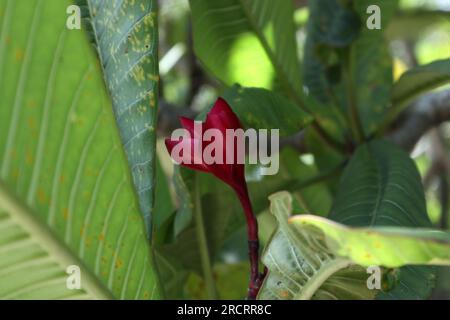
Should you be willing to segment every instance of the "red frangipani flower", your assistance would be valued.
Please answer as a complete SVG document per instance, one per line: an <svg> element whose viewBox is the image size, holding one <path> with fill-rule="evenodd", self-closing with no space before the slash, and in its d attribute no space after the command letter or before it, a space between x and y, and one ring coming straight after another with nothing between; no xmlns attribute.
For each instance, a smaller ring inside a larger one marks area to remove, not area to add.
<svg viewBox="0 0 450 320"><path fill-rule="evenodd" d="M248 299L255 299L264 275L259 273L259 246L257 221L250 201L244 171L243 151L238 141L234 140L231 146L227 143L227 133L239 131L244 132L238 118L224 99L219 98L207 115L205 122L198 122L181 116L180 120L186 134L178 139L171 138L165 140L166 146L173 160L183 166L196 170L212 174L233 188L241 203L246 216L247 224L251 273L248 295ZM215 161L205 158L205 152L208 148ZM202 134L212 130L214 138L207 138Z"/></svg>

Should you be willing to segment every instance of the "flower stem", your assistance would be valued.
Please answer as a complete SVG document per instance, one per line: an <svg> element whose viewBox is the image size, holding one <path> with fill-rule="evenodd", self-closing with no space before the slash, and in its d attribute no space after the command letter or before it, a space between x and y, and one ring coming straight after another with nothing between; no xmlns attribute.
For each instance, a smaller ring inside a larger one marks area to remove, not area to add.
<svg viewBox="0 0 450 320"><path fill-rule="evenodd" d="M217 290L215 285L209 251L204 225L201 203L199 176L198 174L195 174L194 203L194 211L196 226L196 230L197 240L199 245L201 262L206 289L208 295L208 299L213 300L217 300L218 298Z"/></svg>
<svg viewBox="0 0 450 320"><path fill-rule="evenodd" d="M259 246L258 227L258 223L255 215L253 212L252 206L249 198L247 190L241 192L237 192L238 197L244 210L247 222L248 247L250 266L251 273L250 274L250 279L247 298L249 300L255 300L256 298L266 273L266 270L262 273L259 272Z"/></svg>

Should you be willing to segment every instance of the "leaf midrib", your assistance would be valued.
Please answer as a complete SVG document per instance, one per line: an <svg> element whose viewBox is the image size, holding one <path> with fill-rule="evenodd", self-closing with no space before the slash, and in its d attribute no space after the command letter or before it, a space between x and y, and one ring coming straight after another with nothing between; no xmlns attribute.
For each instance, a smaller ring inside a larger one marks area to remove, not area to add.
<svg viewBox="0 0 450 320"><path fill-rule="evenodd" d="M64 269L70 265L77 265L80 269L82 277L82 287L87 293L95 299L115 299L113 294L84 264L53 232L47 225L40 221L36 213L28 207L19 199L14 194L10 192L5 183L0 178L0 205L11 217L23 229Z"/></svg>
<svg viewBox="0 0 450 320"><path fill-rule="evenodd" d="M371 220L369 226L374 226L378 217L379 210L382 200L384 197L387 181L386 182L383 186L383 177L384 173L382 169L383 168L378 167L376 162L374 166L374 167L378 172L377 176L376 174L377 180L377 195L373 210L372 211L370 215L371 216ZM369 145L368 148L368 152L372 159L373 157L373 153Z"/></svg>
<svg viewBox="0 0 450 320"><path fill-rule="evenodd" d="M305 285L299 293L294 296L293 300L310 300L313 296L320 288L332 275L341 270L350 266L351 264L350 260L342 258L333 258L320 267L314 275L307 281Z"/></svg>

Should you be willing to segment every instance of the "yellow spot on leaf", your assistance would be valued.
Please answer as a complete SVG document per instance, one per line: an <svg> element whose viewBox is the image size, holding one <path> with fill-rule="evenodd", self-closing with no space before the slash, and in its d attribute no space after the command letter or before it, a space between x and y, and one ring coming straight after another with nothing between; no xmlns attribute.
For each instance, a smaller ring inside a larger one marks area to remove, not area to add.
<svg viewBox="0 0 450 320"><path fill-rule="evenodd" d="M33 163L34 158L32 153L28 151L26 154L25 158L27 166L28 165L32 165Z"/></svg>
<svg viewBox="0 0 450 320"><path fill-rule="evenodd" d="M37 197L40 204L45 204L47 201L47 197L44 191L40 190L38 190Z"/></svg>
<svg viewBox="0 0 450 320"><path fill-rule="evenodd" d="M63 208L62 212L63 210L63 217L66 221L68 219L69 213L67 208Z"/></svg>
<svg viewBox="0 0 450 320"><path fill-rule="evenodd" d="M20 49L17 49L15 53L15 57L16 61L20 62L23 61L24 57L24 51Z"/></svg>
<svg viewBox="0 0 450 320"><path fill-rule="evenodd" d="M31 129L35 129L37 128L37 124L35 119L33 118L28 118L27 121L27 126Z"/></svg>
<svg viewBox="0 0 450 320"><path fill-rule="evenodd" d="M115 268L117 269L121 267L122 267L123 263L121 259L119 258L117 258L115 262Z"/></svg>

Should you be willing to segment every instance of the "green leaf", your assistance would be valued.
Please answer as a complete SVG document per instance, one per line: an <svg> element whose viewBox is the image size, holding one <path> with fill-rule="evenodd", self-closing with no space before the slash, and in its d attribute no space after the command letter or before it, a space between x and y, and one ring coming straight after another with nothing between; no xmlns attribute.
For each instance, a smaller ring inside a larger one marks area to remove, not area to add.
<svg viewBox="0 0 450 320"><path fill-rule="evenodd" d="M352 92L354 103L357 109L366 135L372 133L383 119L384 111L389 104L389 96L392 84L392 64L388 44L385 39L384 32L397 6L397 1L367 0L353 1L351 5L344 5L337 0L319 0L309 2L310 14L303 64L305 84L312 97L325 104L340 108L341 112L347 115L350 102L347 89ZM381 30L369 30L365 24L369 16L366 11L369 5L378 5L381 10Z"/></svg>
<svg viewBox="0 0 450 320"><path fill-rule="evenodd" d="M432 227L427 214L424 193L420 177L415 164L406 153L397 147L385 141L376 140L358 147L342 176L334 204L329 217L338 222L354 226L397 226L420 227Z"/></svg>
<svg viewBox="0 0 450 320"><path fill-rule="evenodd" d="M156 0L137 0L133 1L111 0L80 0L86 5L85 9L89 14L88 19L91 23L92 33L103 69L105 81L112 100L117 125L120 131L123 147L126 153L143 216L150 236L152 227L152 215L154 204L154 198L156 131L158 91L158 51L157 6Z"/></svg>
<svg viewBox="0 0 450 320"><path fill-rule="evenodd" d="M276 218L278 222L278 227L269 244L265 249L262 257L262 261L269 271L258 296L260 300L269 299L294 300L315 299L372 299L378 291L368 289L366 285L367 275L363 268L356 266L352 266L349 260L335 257L329 253L323 240L312 236L296 224L287 223L292 211L292 196L286 192L280 192L270 197L271 205L271 212Z"/></svg>
<svg viewBox="0 0 450 320"><path fill-rule="evenodd" d="M307 28L307 36L306 40L303 64L304 74L304 81L310 95L319 101L323 103L329 102L330 98L329 92L332 80L330 77L331 73L340 73L340 69L336 68L337 60L336 54L332 48L337 47L347 47L357 37L360 27L359 21L356 21L355 13L349 9L340 5L338 0L316 0L308 3L310 13ZM349 15L351 18L352 24L348 19Z"/></svg>
<svg viewBox="0 0 450 320"><path fill-rule="evenodd" d="M431 264L448 265L450 261L450 234L436 230L392 227L351 228L321 217L309 215L290 216L292 212L292 196L286 192L280 192L271 196L271 211L275 216L279 225L263 255L263 262L269 269L258 299L366 299L378 297L403 298L422 298L421 291L428 293L427 286L430 286L434 276L424 272L423 267L408 267L393 271L384 270L382 285L383 290L368 290L366 282L369 276L363 266L397 267L409 264Z"/></svg>
<svg viewBox="0 0 450 320"><path fill-rule="evenodd" d="M333 208L329 216L330 219L347 225L360 227L391 226L414 227L427 228L431 226L426 209L424 192L419 174L414 163L406 153L388 142L380 141L375 141L358 147L342 176ZM401 268L400 277L405 277L400 280L403 289L398 286L391 291L398 291L399 296L395 295L391 298L410 297L427 297L432 287L423 287L423 291L417 292L410 290L417 283L429 283L429 278L433 276L433 270L429 267L413 267ZM408 292L410 296L405 296Z"/></svg>
<svg viewBox="0 0 450 320"><path fill-rule="evenodd" d="M396 13L395 17L389 25L386 32L387 37L390 41L399 40L418 41L426 33L432 30L432 27L439 27L440 24L445 24L450 17L450 12L442 10L431 10L423 8L416 8L418 9L406 10L401 10ZM416 32L411 32L412 29Z"/></svg>
<svg viewBox="0 0 450 320"><path fill-rule="evenodd" d="M437 61L411 69L404 73L394 85L391 100L394 106L398 106L395 111L398 113L406 107L406 104L419 95L443 85L444 85L450 82L450 59L446 59Z"/></svg>
<svg viewBox="0 0 450 320"><path fill-rule="evenodd" d="M280 129L280 136L288 136L297 133L307 125L311 123L313 119L310 115L303 111L296 105L281 95L265 89L255 88L244 88L236 85L224 92L223 97L229 103L233 110L238 116L244 126L248 128L261 129Z"/></svg>
<svg viewBox="0 0 450 320"><path fill-rule="evenodd" d="M204 64L206 68L227 85L238 83L243 86L271 88L276 77L280 80L283 89L290 94L302 90L295 38L295 30L293 18L293 5L291 0L281 0L277 1L267 0L224 0L220 1L200 0L190 0L192 13L195 51Z"/></svg>
<svg viewBox="0 0 450 320"><path fill-rule="evenodd" d="M350 53L352 78L359 114L365 133L369 134L375 131L379 124L383 119L385 111L389 105L389 96L391 92L393 80L392 59L390 52L389 44L385 36L385 32L397 9L398 4L397 0L388 1L380 0L359 0L353 2L356 12L359 16L362 22L363 26L360 34L351 47ZM367 8L371 5L378 5L381 11L381 30L371 30L366 27L366 22L370 15L367 12Z"/></svg>
<svg viewBox="0 0 450 320"><path fill-rule="evenodd" d="M315 237L325 239L327 246L334 255L346 258L357 264L364 266L371 266L375 265L393 268L411 264L424 265L450 265L450 233L429 229L418 229L399 227L351 228L321 217L309 215L291 217L290 222L302 228L313 228L310 232Z"/></svg>
<svg viewBox="0 0 450 320"><path fill-rule="evenodd" d="M317 217L295 218L288 224L287 220L291 212L291 196L285 192L271 196L271 212L277 217L279 228L266 250L263 260L271 272L264 286L267 286L262 297L273 297L270 292L278 292L277 298L283 298L283 293L293 291L295 294L288 294L285 298L311 298L314 294L331 275L353 263L360 263L364 265L382 263L389 267L395 267L407 264L448 263L448 235L442 234L430 238L430 231L416 231L412 228L424 228L431 226L426 212L424 195L419 175L414 163L405 152L384 141L374 141L358 148L343 173L334 204L329 218L346 225L360 227L366 232L369 227L373 230L370 235L379 233L385 236L390 233L398 236L399 230L392 227L411 227L402 229L400 238L405 241L400 249L379 240L383 248L377 256L375 248L380 243L363 241L359 235L357 240L348 234L352 242L352 255L354 249L355 261L349 259L348 247L336 249L335 241L327 240L327 234L315 232L293 221L301 219L324 221ZM396 271L396 279L393 286L384 292L377 292L377 298L423 298L429 296L434 276L434 269L430 267L414 266L407 266ZM434 261L424 256L427 249L431 249ZM405 253L404 257L396 257L399 251ZM400 245L400 240L396 238L396 245ZM330 293L339 298L336 292ZM279 287L274 286L280 281ZM425 243L427 247L421 248ZM444 245L439 243L443 240Z"/></svg>
<svg viewBox="0 0 450 320"><path fill-rule="evenodd" d="M143 222L136 202L133 186L108 98L97 61L83 32L66 28L66 9L72 2L68 0L57 1L39 0L20 1L8 0L0 3L0 151L0 298L5 299L109 298L138 299L160 297L154 265ZM81 290L69 290L66 286L67 275L66 268L71 265L78 265L81 271Z"/></svg>

